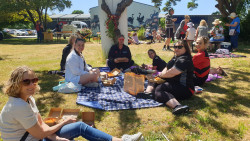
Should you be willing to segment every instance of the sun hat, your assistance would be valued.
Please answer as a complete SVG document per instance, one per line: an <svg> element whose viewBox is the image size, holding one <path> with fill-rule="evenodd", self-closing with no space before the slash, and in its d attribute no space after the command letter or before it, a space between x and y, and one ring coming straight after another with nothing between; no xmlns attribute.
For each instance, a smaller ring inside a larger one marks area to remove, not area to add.
<svg viewBox="0 0 250 141"><path fill-rule="evenodd" d="M190 22L186 24L188 25L187 26L191 28L192 27L195 25L191 22Z"/></svg>
<svg viewBox="0 0 250 141"><path fill-rule="evenodd" d="M211 23L215 25L216 24L220 24L222 22L218 19L215 19L213 23Z"/></svg>
<svg viewBox="0 0 250 141"><path fill-rule="evenodd" d="M227 17L231 17L235 18L237 16L235 12L233 12Z"/></svg>

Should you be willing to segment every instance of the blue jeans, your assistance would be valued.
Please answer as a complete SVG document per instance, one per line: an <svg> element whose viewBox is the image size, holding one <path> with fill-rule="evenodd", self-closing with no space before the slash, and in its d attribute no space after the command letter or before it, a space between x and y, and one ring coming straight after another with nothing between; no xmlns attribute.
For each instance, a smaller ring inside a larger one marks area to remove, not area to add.
<svg viewBox="0 0 250 141"><path fill-rule="evenodd" d="M112 141L112 136L101 131L97 129L93 128L89 126L83 122L76 122L74 123L68 124L63 126L61 129L56 132L56 134L60 137L66 138L71 140L77 137L81 136L90 141ZM46 138L47 139L43 139L43 141L50 141L50 140Z"/></svg>
<svg viewBox="0 0 250 141"><path fill-rule="evenodd" d="M40 42L41 44L43 37L43 33L40 31L38 31L37 34L37 42Z"/></svg>
<svg viewBox="0 0 250 141"><path fill-rule="evenodd" d="M239 33L237 32L234 36L230 36L231 44L231 48L230 50L231 52L233 48L234 49L238 48L238 39Z"/></svg>

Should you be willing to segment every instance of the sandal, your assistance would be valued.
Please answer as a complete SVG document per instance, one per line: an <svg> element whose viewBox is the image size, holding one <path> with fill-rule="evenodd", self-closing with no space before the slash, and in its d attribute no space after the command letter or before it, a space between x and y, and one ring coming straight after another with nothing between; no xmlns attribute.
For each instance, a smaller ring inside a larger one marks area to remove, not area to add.
<svg viewBox="0 0 250 141"><path fill-rule="evenodd" d="M219 67L219 71L220 69L222 73L220 74L224 76L228 76L228 74L220 67Z"/></svg>

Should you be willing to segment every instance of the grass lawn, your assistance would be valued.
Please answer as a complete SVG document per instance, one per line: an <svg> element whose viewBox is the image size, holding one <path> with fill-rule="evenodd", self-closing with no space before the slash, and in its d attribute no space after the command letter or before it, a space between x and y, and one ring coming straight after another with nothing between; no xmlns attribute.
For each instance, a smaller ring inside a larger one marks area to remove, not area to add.
<svg viewBox="0 0 250 141"><path fill-rule="evenodd" d="M52 91L52 87L58 84L62 77L55 75L47 75L48 70L56 70L60 68L60 62L62 50L65 46L67 42L63 39L58 43L48 43L36 44L35 39L9 39L0 42L0 89L4 84L8 79L12 70L21 65L26 65L32 68L38 75L41 88L40 93L35 95L36 101L42 117L46 117L51 107L72 108L77 108L83 111L94 111L96 115L96 119L95 124L97 128L114 136L119 137L126 133L131 134L141 131L147 141L165 140L161 132L162 132L171 140L199 140L216 141L220 140L231 141L250 140L250 87L249 83L250 73L250 45L240 44L237 54L246 55L248 58L235 58L211 59L211 66L214 67L222 66L230 76L205 84L203 87L204 91L200 94L193 96L190 100L181 101L182 104L189 105L191 109L190 113L182 116L173 116L170 108L164 107L150 108L131 110L111 111L102 111L78 105L76 105L76 100L77 94L63 94ZM148 64L152 63L147 54L147 50L151 48L155 49L158 55L167 62L174 54L171 52L162 51L163 42L150 45L130 45L131 52L133 56L133 60L140 65L143 63ZM87 42L83 53L87 63L95 67L101 66L105 65L102 55L101 44L94 42ZM9 98L0 90L0 108L1 110ZM75 140L84 140L82 137Z"/></svg>

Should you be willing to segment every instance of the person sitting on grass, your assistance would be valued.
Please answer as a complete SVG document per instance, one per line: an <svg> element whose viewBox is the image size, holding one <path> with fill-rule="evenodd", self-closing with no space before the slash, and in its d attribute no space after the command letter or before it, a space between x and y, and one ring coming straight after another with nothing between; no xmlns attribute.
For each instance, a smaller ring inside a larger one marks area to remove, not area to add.
<svg viewBox="0 0 250 141"><path fill-rule="evenodd" d="M150 50L149 48L148 53L149 58L153 59L153 64L152 62L153 68L153 70L156 70L160 72L167 66L167 63L163 60L156 54L155 50L151 49Z"/></svg>
<svg viewBox="0 0 250 141"><path fill-rule="evenodd" d="M137 45L143 43L140 41L139 40L136 32L134 32L132 36L132 39L133 43Z"/></svg>
<svg viewBox="0 0 250 141"><path fill-rule="evenodd" d="M166 82L161 84L157 84L149 83L145 92L146 93L152 93L155 100L161 103L163 103L173 109L172 113L176 115L187 112L189 111L189 107L185 105L181 105L178 100L182 100L190 98L194 93L193 76L193 65L191 53L189 48L186 42L182 41L177 41L179 42L175 43L174 48L175 56L167 63L167 67L163 69L163 71L157 76L159 77L166 80Z"/></svg>
<svg viewBox="0 0 250 141"><path fill-rule="evenodd" d="M59 123L51 127L46 124L43 120L40 114L33 96L40 88L38 84L38 79L34 71L24 65L23 67L18 67L12 72L10 77L7 83L3 88L3 92L9 96L9 100L3 108L0 114L0 124L1 138L5 141L9 140L14 141L51 141L67 141L72 140L80 136L92 141L96 141L100 140L104 141L139 141L143 138L142 133L138 133L133 135L123 135L122 138L117 138L110 135L92 127L88 125L83 122L76 122L77 119L73 117L68 117L64 119Z"/></svg>
<svg viewBox="0 0 250 141"><path fill-rule="evenodd" d="M206 49L209 42L209 38L207 37L201 36L203 37L198 37L197 41L196 39L196 43L195 47L197 48L198 53L193 56L194 72L194 76L193 81L194 79L194 85L196 86L200 86L204 84L208 77L210 69L210 60L207 52Z"/></svg>
<svg viewBox="0 0 250 141"><path fill-rule="evenodd" d="M129 48L127 47L129 46L124 45L124 36L122 35L120 35L118 39L118 44L114 45L111 47L109 52L108 57L107 64L109 68L110 66L110 70L113 70L115 68L125 70L131 67L134 63L134 62L131 58L131 53Z"/></svg>
<svg viewBox="0 0 250 141"><path fill-rule="evenodd" d="M72 50L68 56L66 61L65 74L65 81L67 82L71 82L75 84L79 84L83 85L87 87L97 87L98 85L98 78L100 74L100 70L98 69L92 69L86 62L82 53L85 47L85 40L80 38L77 38L75 41L74 49Z"/></svg>
<svg viewBox="0 0 250 141"><path fill-rule="evenodd" d="M67 57L70 53L74 45L75 41L77 37L75 35L71 35L68 41L68 45L63 49L61 61L60 65L61 67L61 71L65 71L65 66Z"/></svg>
<svg viewBox="0 0 250 141"><path fill-rule="evenodd" d="M155 42L154 39L154 38L150 32L150 29L146 29L145 34L146 39L151 41L148 43L152 43Z"/></svg>

